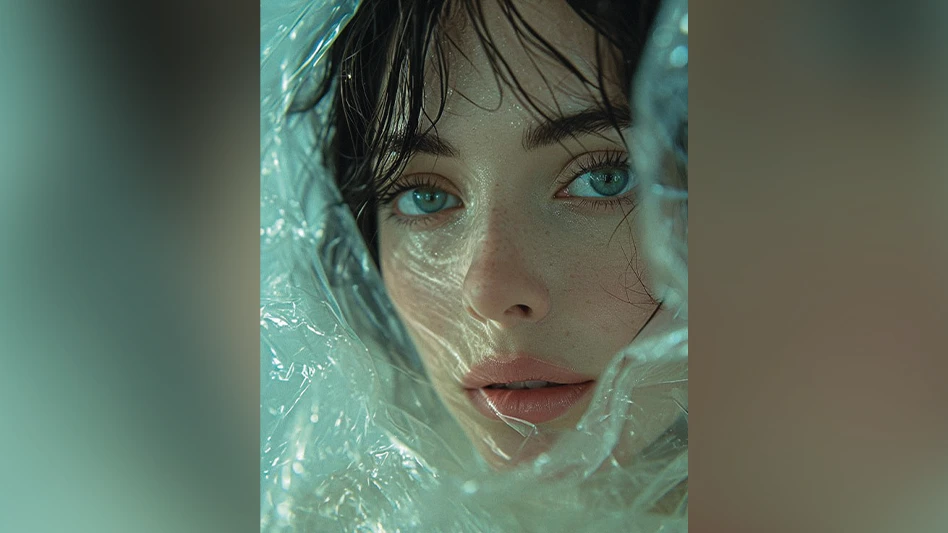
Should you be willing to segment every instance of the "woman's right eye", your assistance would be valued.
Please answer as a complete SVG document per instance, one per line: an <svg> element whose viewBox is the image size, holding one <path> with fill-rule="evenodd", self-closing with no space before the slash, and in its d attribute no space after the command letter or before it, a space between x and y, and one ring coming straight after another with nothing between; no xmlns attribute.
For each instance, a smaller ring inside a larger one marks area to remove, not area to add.
<svg viewBox="0 0 948 533"><path fill-rule="evenodd" d="M433 187L417 187L401 192L395 200L395 207L399 215L410 217L420 217L433 215L443 210L460 206L461 204L460 198L443 190Z"/></svg>

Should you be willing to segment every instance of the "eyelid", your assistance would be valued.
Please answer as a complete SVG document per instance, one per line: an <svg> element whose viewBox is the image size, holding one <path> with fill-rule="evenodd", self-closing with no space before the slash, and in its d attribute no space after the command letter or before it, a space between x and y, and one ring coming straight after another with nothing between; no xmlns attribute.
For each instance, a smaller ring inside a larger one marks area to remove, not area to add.
<svg viewBox="0 0 948 533"><path fill-rule="evenodd" d="M384 195L379 197L378 204L383 210L385 219L407 227L417 226L421 229L431 226L437 226L451 213L465 206L464 200L449 180L436 174L424 173L419 173L400 176L391 183ZM440 190L458 199L458 205L425 215L404 214L398 210L398 201L405 193L420 188L431 188Z"/></svg>
<svg viewBox="0 0 948 533"><path fill-rule="evenodd" d="M400 176L392 181L384 191L377 191L378 205L383 206L391 204L398 196L411 189L428 187L442 190L447 193L455 196L460 199L461 195L449 180L437 174L421 172Z"/></svg>
<svg viewBox="0 0 948 533"><path fill-rule="evenodd" d="M407 213L399 207L403 199L410 198L408 192L416 191L424 187L414 187L403 191L396 196L391 205L391 210L401 217L406 218L432 218L451 211L458 208L463 207L460 197L452 193L439 189L435 189L456 200L457 205L451 205L430 213Z"/></svg>
<svg viewBox="0 0 948 533"><path fill-rule="evenodd" d="M614 150L599 150L582 154L569 161L556 179L556 191L553 197L558 197L568 186L585 173L598 168L603 168L611 164L617 166L629 166L629 156L627 152L623 150L612 149ZM571 196L565 196L565 198L578 198ZM597 156L602 159L596 160Z"/></svg>

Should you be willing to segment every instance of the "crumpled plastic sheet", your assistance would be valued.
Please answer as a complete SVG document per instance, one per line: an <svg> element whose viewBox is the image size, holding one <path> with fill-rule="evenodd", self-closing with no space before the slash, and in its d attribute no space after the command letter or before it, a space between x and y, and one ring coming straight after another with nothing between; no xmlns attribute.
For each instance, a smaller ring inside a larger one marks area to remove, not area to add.
<svg viewBox="0 0 948 533"><path fill-rule="evenodd" d="M261 4L261 527L265 531L503 531L687 531L687 342L687 4L680 0L664 3L636 78L633 105L636 124L649 134L637 135L629 151L643 186L640 223L653 289L672 311L650 324L608 367L578 428L564 433L542 454L498 470L480 456L436 394L404 325L400 322L350 212L321 159L316 133L326 129L325 105L306 113L287 113L296 100L311 97L327 49L359 6L355 0L327 1L269 0ZM669 160L677 164L678 172L668 172ZM646 447L634 436L649 435Z"/></svg>

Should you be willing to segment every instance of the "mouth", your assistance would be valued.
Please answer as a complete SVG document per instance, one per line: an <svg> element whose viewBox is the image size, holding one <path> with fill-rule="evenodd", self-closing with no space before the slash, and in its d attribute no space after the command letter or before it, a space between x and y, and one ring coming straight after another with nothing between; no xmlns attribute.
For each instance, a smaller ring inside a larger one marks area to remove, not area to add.
<svg viewBox="0 0 948 533"><path fill-rule="evenodd" d="M500 420L512 418L535 424L551 421L564 415L593 388L595 380L572 371L532 357L519 356L513 359L504 360L492 358L474 367L465 378L463 383L467 396L475 408L485 417Z"/></svg>

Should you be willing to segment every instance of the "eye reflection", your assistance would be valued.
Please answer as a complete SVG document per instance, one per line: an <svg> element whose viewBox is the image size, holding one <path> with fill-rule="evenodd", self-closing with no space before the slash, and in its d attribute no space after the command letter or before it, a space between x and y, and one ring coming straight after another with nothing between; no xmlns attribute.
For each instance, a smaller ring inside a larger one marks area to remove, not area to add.
<svg viewBox="0 0 948 533"><path fill-rule="evenodd" d="M636 184L627 168L615 167L606 167L585 172L576 177L564 191L571 197L613 197L629 192Z"/></svg>
<svg viewBox="0 0 948 533"><path fill-rule="evenodd" d="M402 215L409 216L422 216L434 214L445 209L460 205L460 199L456 196L434 187L419 187L402 192L397 200L396 205L397 209Z"/></svg>

